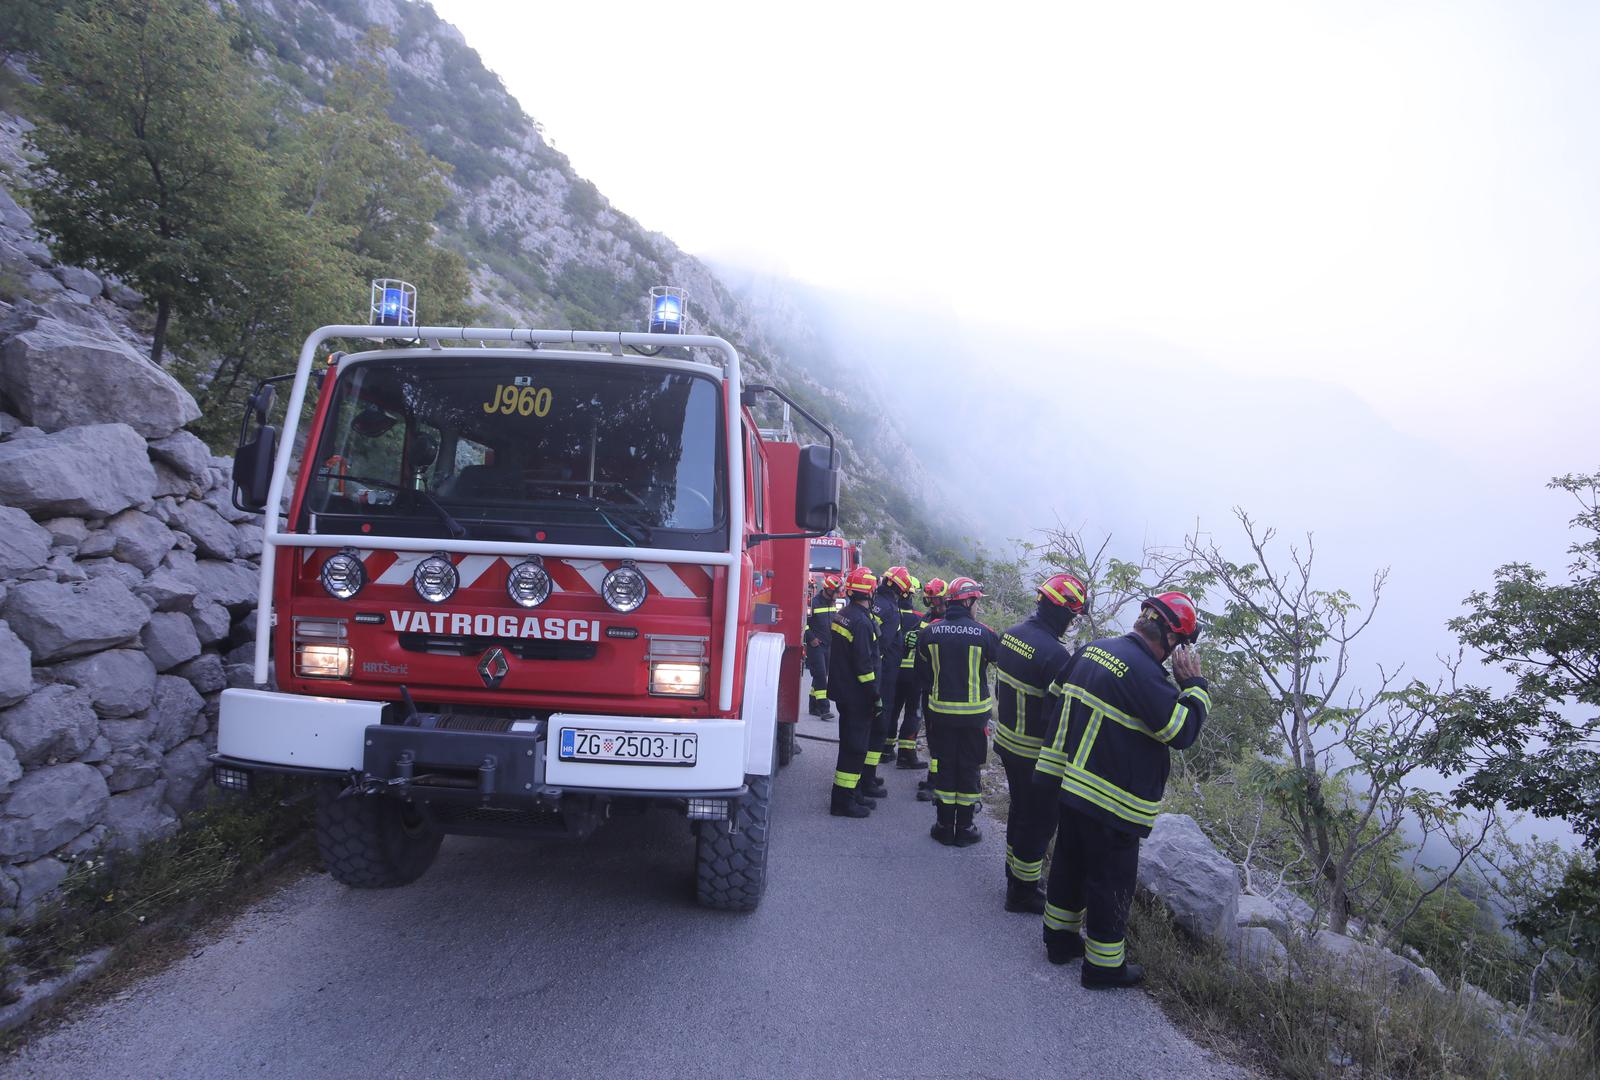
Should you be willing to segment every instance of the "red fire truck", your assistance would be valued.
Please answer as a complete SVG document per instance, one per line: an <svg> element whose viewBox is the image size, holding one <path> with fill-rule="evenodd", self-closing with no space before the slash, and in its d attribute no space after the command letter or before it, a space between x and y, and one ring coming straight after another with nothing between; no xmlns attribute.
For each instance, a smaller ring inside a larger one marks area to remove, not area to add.
<svg viewBox="0 0 1600 1080"><path fill-rule="evenodd" d="M814 593L824 577L831 574L842 579L860 562L860 546L858 542L845 539L836 535L831 535L811 539L809 546L809 570L810 578L809 589Z"/></svg>
<svg viewBox="0 0 1600 1080"><path fill-rule="evenodd" d="M223 692L214 778L224 788L247 789L255 772L294 773L318 779L317 836L332 876L357 888L406 884L429 868L445 834L546 832L582 839L615 811L651 807L684 814L696 832L697 899L716 909L753 910L764 891L772 778L790 753L799 704L809 542L837 522L839 456L831 433L775 388L743 384L738 352L721 338L679 334L351 325L322 327L306 339L295 374L264 383L250 400L235 463L235 502L246 509L282 508L265 516L253 687ZM748 407L766 393L782 399L822 431L822 443L764 441ZM316 358L326 342L373 339L371 350ZM282 432L270 423L278 383L289 383ZM296 428L313 388L316 401L300 451Z"/></svg>

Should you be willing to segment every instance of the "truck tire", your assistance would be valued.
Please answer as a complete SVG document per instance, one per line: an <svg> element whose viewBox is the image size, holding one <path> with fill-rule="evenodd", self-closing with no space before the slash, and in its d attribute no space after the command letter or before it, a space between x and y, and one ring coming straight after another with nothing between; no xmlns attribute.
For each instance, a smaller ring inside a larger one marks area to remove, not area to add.
<svg viewBox="0 0 1600 1080"><path fill-rule="evenodd" d="M796 724L779 722L778 726L778 734L777 759L779 767L789 766L795 755L796 749Z"/></svg>
<svg viewBox="0 0 1600 1080"><path fill-rule="evenodd" d="M770 777L747 776L748 792L731 806L733 821L704 821L697 823L696 866L696 891L699 904L712 909L741 912L755 911L765 889L769 840L772 781Z"/></svg>
<svg viewBox="0 0 1600 1080"><path fill-rule="evenodd" d="M319 788L316 815L316 835L319 851L332 877L344 885L359 888L382 888L409 884L421 876L433 863L442 842L442 833L409 804L392 799L369 796L355 796L339 799L339 784L324 784Z"/></svg>

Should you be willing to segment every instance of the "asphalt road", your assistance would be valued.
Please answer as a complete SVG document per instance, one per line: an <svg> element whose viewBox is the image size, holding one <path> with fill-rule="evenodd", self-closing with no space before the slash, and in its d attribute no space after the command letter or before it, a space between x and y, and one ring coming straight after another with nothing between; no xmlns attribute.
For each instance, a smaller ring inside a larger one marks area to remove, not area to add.
<svg viewBox="0 0 1600 1080"><path fill-rule="evenodd" d="M664 814L609 822L585 845L450 837L433 869L415 886L375 893L343 889L324 874L308 877L198 940L191 955L41 1035L0 1066L3 1077L314 1077L379 1076L996 1078L1211 1078L1243 1075L1183 1037L1139 991L1090 993L1078 987L1076 964L1056 969L1045 961L1038 918L1003 912L1003 845L993 822L980 817L986 840L970 849L945 849L927 836L932 810L912 797L918 773L888 770L889 797L869 820L832 819L826 810L833 746L803 740L804 753L779 777L768 892L759 911L747 917L704 911L692 905L692 839L683 820ZM805 722L803 732L827 736L833 726Z"/></svg>

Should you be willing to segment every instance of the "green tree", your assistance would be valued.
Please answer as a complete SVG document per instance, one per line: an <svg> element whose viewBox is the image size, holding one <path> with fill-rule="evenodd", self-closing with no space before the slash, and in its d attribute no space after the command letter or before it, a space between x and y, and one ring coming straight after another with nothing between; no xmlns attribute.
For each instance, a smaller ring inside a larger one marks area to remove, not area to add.
<svg viewBox="0 0 1600 1080"><path fill-rule="evenodd" d="M261 212L272 204L264 158L251 134L260 128L261 95L230 43L229 29L203 0L98 0L61 11L43 42L40 61L43 84L35 100L38 124L28 138L38 157L31 166L34 215L58 259L114 273L142 291L155 310L151 359L160 364L173 314L201 314L236 290L244 251L259 232Z"/></svg>
<svg viewBox="0 0 1600 1080"><path fill-rule="evenodd" d="M1462 642L1515 680L1505 694L1474 687L1464 694L1454 729L1442 743L1453 772L1467 774L1459 792L1464 803L1481 806L1499 803L1543 817L1566 819L1580 834L1589 848L1600 847L1600 694L1600 474L1557 476L1548 487L1569 493L1580 507L1571 524L1579 536L1567 550L1572 557L1566 581L1552 581L1547 573L1526 563L1507 564L1495 570L1493 590L1473 592L1465 601L1468 612L1449 623Z"/></svg>

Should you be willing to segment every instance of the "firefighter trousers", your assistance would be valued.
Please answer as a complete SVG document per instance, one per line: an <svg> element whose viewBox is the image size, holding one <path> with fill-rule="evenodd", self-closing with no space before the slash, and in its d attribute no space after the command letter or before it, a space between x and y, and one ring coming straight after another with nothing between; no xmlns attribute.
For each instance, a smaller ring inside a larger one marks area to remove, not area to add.
<svg viewBox="0 0 1600 1080"><path fill-rule="evenodd" d="M916 740L922 721L920 709L920 687L913 671L902 667L897 682L895 697L895 713L900 714L896 745L898 750L915 750ZM888 718L892 729L896 719L895 714L891 713Z"/></svg>
<svg viewBox="0 0 1600 1080"><path fill-rule="evenodd" d="M1010 799L1006 828L1006 866L1008 877L1019 882L1038 883L1042 877L1043 861L1049 841L1056 830L1058 814L1058 789L1035 789L1033 782L1036 760L1008 749L997 742L993 750L1005 769Z"/></svg>
<svg viewBox="0 0 1600 1080"><path fill-rule="evenodd" d="M965 716L956 721L929 710L927 727L934 802L940 824L970 824L981 795L980 777L982 764L987 753L987 738L983 724Z"/></svg>
<svg viewBox="0 0 1600 1080"><path fill-rule="evenodd" d="M834 777L834 787L853 791L860 785L872 724L872 706L868 704L837 700L838 717L839 746Z"/></svg>
<svg viewBox="0 0 1600 1080"><path fill-rule="evenodd" d="M806 661L811 679L810 701L813 709L824 707L827 698L829 659L828 646L814 648L808 647L806 651Z"/></svg>
<svg viewBox="0 0 1600 1080"><path fill-rule="evenodd" d="M886 667L887 679L881 672L878 681L882 703L882 709L878 721L870 731L866 760L867 772L869 776L875 775L875 767L886 758L892 759L894 755L894 732L892 716L895 705L897 668L891 669Z"/></svg>
<svg viewBox="0 0 1600 1080"><path fill-rule="evenodd" d="M1118 968L1126 962L1125 931L1137 873L1139 837L1109 827L1063 804L1059 805L1056 844L1049 879L1044 922L1046 941L1084 932L1085 962L1106 968Z"/></svg>

